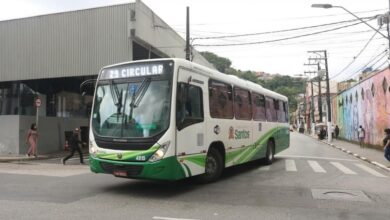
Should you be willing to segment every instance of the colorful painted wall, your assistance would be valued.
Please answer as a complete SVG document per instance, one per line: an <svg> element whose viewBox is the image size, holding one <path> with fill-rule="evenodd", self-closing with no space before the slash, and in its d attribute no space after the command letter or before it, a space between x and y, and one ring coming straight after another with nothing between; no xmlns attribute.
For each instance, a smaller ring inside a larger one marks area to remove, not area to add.
<svg viewBox="0 0 390 220"><path fill-rule="evenodd" d="M373 145L382 145L382 141L384 137L384 128L390 128L390 70L386 69L360 82L354 86L338 94L337 97L332 100L332 113L333 123L338 125L340 128L340 137L347 139L347 140L358 141L357 132L359 125L362 125L366 132L365 143Z"/></svg>

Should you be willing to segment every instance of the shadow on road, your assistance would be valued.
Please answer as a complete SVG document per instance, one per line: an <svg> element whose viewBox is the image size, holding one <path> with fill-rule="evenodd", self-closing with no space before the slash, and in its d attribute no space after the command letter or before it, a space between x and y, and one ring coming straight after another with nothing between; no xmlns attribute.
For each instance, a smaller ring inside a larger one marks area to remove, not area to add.
<svg viewBox="0 0 390 220"><path fill-rule="evenodd" d="M125 179L125 182L104 186L103 191L107 191L111 193L116 194L140 197L145 197L159 199L163 199L175 197L185 194L198 191L202 191L202 192L215 189L221 189L226 188L227 185L234 184L236 177L246 179L248 178L247 174L260 167L265 165L261 159L244 164L232 167L226 168L221 177L217 182L206 184L202 184L197 181L196 177L194 177L177 181L158 181ZM278 158L275 158L275 162L277 162Z"/></svg>

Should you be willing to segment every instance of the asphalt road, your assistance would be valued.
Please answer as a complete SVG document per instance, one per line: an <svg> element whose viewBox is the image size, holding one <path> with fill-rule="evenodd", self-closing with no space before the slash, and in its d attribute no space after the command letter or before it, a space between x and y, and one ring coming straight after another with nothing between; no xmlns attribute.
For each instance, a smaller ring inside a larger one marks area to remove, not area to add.
<svg viewBox="0 0 390 220"><path fill-rule="evenodd" d="M156 182L116 178L110 175L94 174L89 172L88 166L78 164L78 158L70 160L65 167L60 162L60 158L26 163L0 163L0 219L80 219L84 218L97 219L165 219L169 220L212 219L352 219L390 219L390 174L311 138L297 133L291 133L291 147L277 156L275 162L270 166L265 166L257 162L227 169L220 181L211 184L201 185L190 179L177 182Z"/></svg>

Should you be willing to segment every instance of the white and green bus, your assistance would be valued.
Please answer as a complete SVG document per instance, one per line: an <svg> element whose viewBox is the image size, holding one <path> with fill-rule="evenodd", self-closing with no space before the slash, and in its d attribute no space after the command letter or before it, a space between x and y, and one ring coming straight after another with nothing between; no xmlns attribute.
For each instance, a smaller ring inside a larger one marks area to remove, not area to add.
<svg viewBox="0 0 390 220"><path fill-rule="evenodd" d="M97 79L90 125L89 146L90 169L96 173L105 173L120 177L141 179L174 180L197 176L205 183L217 180L224 168L263 158L268 163L272 163L275 154L289 147L288 102L286 97L266 89L259 85L231 75L224 74L182 59L156 59L122 63L105 67L101 71Z"/></svg>

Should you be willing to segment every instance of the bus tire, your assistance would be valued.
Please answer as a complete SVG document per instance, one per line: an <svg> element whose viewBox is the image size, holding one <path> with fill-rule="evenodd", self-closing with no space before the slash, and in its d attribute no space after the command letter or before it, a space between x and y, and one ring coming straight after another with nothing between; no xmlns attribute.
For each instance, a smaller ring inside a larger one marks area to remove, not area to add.
<svg viewBox="0 0 390 220"><path fill-rule="evenodd" d="M265 160L265 164L268 165L272 164L274 160L275 150L275 145L273 141L271 140L269 140L267 144L267 150Z"/></svg>
<svg viewBox="0 0 390 220"><path fill-rule="evenodd" d="M215 148L210 148L206 158L205 167L205 173L200 175L197 180L202 183L210 183L215 181L221 176L223 169L223 159L220 152Z"/></svg>

